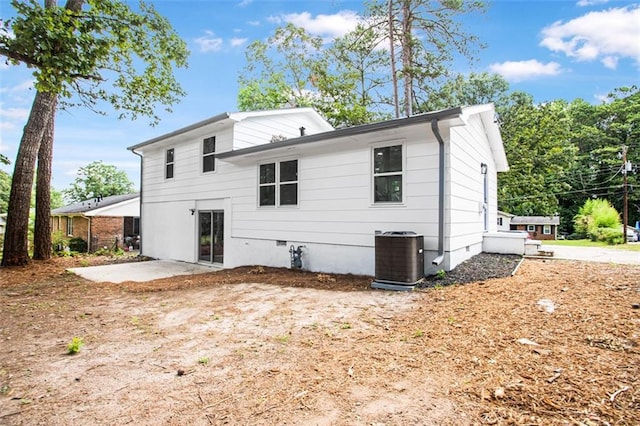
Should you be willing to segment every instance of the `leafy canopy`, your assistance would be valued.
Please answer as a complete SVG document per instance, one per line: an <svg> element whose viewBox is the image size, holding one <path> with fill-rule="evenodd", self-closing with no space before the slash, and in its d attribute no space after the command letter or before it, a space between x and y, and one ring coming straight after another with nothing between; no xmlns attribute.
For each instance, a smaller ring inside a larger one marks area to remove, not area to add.
<svg viewBox="0 0 640 426"><path fill-rule="evenodd" d="M79 169L75 180L68 189L63 190L65 198L71 202L80 202L94 198L126 194L134 192L134 186L124 171L118 170L115 166L106 164L101 161L94 161L88 165Z"/></svg>
<svg viewBox="0 0 640 426"><path fill-rule="evenodd" d="M35 0L11 1L17 13L16 17L0 21L0 54L6 56L11 64L23 63L34 69L35 84L37 91L58 94L67 100L64 106L80 104L102 113L100 103L109 102L122 118L151 117L154 125L158 119L154 107L159 104L170 110L168 106L177 102L184 92L173 76L173 66L186 67L189 53L184 42L173 30L167 19L158 14L152 6L141 1L137 13L125 2L113 0L69 0L68 3L89 5L86 9L63 7L44 7Z"/></svg>

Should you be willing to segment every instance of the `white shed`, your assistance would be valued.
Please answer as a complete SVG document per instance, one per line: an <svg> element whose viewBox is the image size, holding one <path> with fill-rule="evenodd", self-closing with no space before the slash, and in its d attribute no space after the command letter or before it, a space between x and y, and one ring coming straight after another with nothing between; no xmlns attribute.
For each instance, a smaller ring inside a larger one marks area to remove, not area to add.
<svg viewBox="0 0 640 426"><path fill-rule="evenodd" d="M303 268L320 272L374 274L374 238L377 233L388 231L412 231L424 236L424 262L426 275L441 269L449 270L482 250L483 234L497 231L497 172L509 169L492 104L437 111L399 119L333 130L314 110L300 109L222 114L199 123L130 147L131 151L140 156L142 165L141 204L142 254L156 258L216 264L225 267L257 265L286 267L290 265L290 248L303 247Z"/></svg>

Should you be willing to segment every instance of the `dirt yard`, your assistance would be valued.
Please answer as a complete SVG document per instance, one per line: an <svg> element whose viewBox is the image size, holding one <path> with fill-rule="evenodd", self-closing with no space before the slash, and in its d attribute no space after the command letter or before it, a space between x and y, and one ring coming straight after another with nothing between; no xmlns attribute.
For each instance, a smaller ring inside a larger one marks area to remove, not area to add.
<svg viewBox="0 0 640 426"><path fill-rule="evenodd" d="M248 268L141 283L95 284L63 271L65 267L105 261L60 259L23 268L0 269L0 425L67 424L197 425L240 424L265 425L334 425L485 424L640 425L640 267L552 260L524 260L513 277L489 279L464 285L436 286L412 292L389 292L369 289L371 278L294 272L264 268ZM67 355L67 346L75 336L85 342L76 355Z"/></svg>

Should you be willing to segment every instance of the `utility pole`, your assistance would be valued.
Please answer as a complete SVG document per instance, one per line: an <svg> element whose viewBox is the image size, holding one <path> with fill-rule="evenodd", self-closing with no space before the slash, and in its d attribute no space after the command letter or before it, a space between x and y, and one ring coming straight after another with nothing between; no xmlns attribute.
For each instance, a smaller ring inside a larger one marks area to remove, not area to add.
<svg viewBox="0 0 640 426"><path fill-rule="evenodd" d="M627 179L627 175L630 168L630 164L627 164L627 151L628 147L624 144L622 147L622 154L623 166L622 170L623 176L623 244L627 244L627 234L628 212L628 198Z"/></svg>

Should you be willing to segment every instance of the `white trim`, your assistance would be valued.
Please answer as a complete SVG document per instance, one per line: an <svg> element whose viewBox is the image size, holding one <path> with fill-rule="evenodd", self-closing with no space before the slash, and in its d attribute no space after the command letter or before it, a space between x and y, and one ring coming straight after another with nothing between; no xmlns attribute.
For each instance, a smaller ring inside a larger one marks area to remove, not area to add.
<svg viewBox="0 0 640 426"><path fill-rule="evenodd" d="M369 172L370 196L370 206L374 207L387 206L391 206L395 207L404 205L406 198L406 185L407 175L406 152L406 144L404 139L395 139L397 140L384 141L370 144L370 168ZM374 153L376 149L397 146L401 146L401 151L402 169L400 173L396 172L389 172L376 175L375 172L375 162ZM401 175L402 181L402 197L401 201L375 201L375 176L394 176L399 174Z"/></svg>

